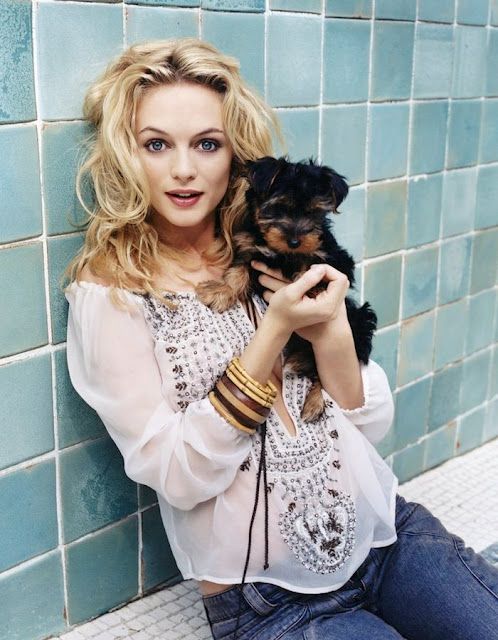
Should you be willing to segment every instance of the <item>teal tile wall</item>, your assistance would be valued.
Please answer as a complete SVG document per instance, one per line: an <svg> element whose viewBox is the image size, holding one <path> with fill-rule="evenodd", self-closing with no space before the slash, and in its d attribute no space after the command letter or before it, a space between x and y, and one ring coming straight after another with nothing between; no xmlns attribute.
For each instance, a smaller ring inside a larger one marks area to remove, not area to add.
<svg viewBox="0 0 498 640"><path fill-rule="evenodd" d="M0 127L0 156L2 160L2 173L0 177L0 191L2 195L0 199L0 242L8 242L42 235L42 219L39 164L37 133L36 127L32 125L21 126Z"/></svg>
<svg viewBox="0 0 498 640"><path fill-rule="evenodd" d="M498 436L498 69L498 1L494 0L123 0L73 2L3 0L0 4L0 286L3 295L0 328L0 496L3 517L0 526L0 599L11 615L0 617L0 637L35 640L55 635L153 589L182 580L167 541L154 491L127 479L121 457L96 413L81 400L71 385L66 360L67 305L59 283L64 266L81 245L83 212L74 194L74 180L87 128L81 110L85 88L124 47L146 39L199 36L239 59L243 78L274 106L283 127L287 146L275 150L297 160L314 157L346 176L351 188L337 215L331 215L335 236L356 260L356 290L349 292L360 302L369 300L379 317L371 356L385 369L396 405L392 428L377 448L403 481Z"/></svg>
<svg viewBox="0 0 498 640"><path fill-rule="evenodd" d="M30 0L4 0L0 5L0 123L29 121L36 119L34 79L32 17L32 8Z"/></svg>

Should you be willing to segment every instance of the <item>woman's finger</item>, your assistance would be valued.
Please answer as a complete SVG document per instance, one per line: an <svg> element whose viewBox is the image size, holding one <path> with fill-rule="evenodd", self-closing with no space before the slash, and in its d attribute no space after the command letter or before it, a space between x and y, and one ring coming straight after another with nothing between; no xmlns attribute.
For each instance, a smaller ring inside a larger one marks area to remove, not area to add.
<svg viewBox="0 0 498 640"><path fill-rule="evenodd" d="M265 264L261 262L252 260L250 265L256 270L260 271L264 274L266 274L281 281L287 283L291 281L285 278L284 278L282 273L280 269L273 269L269 267Z"/></svg>
<svg viewBox="0 0 498 640"><path fill-rule="evenodd" d="M276 278L265 274L263 274L258 277L258 280L262 286L272 291L276 291L281 288L288 285L288 283Z"/></svg>
<svg viewBox="0 0 498 640"><path fill-rule="evenodd" d="M301 299L306 293L310 289L322 279L325 273L324 265L313 265L306 272L295 281L287 286L288 293L296 300Z"/></svg>

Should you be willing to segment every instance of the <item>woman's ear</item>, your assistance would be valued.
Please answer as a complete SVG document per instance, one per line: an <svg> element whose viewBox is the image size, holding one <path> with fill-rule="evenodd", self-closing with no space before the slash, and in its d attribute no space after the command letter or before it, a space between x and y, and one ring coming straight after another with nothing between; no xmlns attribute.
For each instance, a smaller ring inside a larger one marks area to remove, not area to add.
<svg viewBox="0 0 498 640"><path fill-rule="evenodd" d="M267 194L272 184L282 165L282 161L286 162L284 158L277 159L270 156L266 156L253 161L246 161L245 166L246 167L245 174L251 188L257 195L262 196Z"/></svg>

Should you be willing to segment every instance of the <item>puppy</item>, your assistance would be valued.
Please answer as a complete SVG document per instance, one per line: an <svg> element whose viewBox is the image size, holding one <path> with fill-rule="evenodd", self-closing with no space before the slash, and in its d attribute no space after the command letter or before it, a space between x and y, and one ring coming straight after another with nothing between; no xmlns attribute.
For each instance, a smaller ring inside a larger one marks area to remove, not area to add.
<svg viewBox="0 0 498 640"><path fill-rule="evenodd" d="M261 261L271 268L280 269L284 277L292 281L296 279L314 263L327 263L346 275L354 289L354 260L346 250L339 246L333 234L329 212L338 213L337 209L348 193L348 186L343 177L329 167L316 165L313 161L292 163L285 158L265 157L246 163L246 175L249 186L246 194L247 214L240 228L233 235L235 253L233 263L227 270L222 281L207 281L199 284L196 289L199 299L206 305L219 312L224 311L240 300L247 300L253 292L262 295L263 289L258 280L259 273L250 267L251 259ZM309 342L293 333L284 350L285 360L296 373L307 376L312 383L300 416L306 421L316 420L326 408L312 348ZM361 307L348 295L345 304L358 359L367 365L372 346L372 339L377 323L377 316L367 301ZM306 294L315 296L328 285L320 283Z"/></svg>

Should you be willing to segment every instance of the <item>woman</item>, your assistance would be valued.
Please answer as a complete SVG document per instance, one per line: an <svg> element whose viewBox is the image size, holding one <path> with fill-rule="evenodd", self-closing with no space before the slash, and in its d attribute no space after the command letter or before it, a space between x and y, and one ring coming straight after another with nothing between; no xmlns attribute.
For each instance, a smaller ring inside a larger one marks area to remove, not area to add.
<svg viewBox="0 0 498 640"><path fill-rule="evenodd" d="M341 638L496 639L498 573L438 522L424 507L396 496L397 479L372 446L385 435L393 419L393 402L386 375L375 361L359 365L343 303L349 284L345 276L329 266L313 266L293 284L285 281L279 272L254 263L266 292L219 314L198 301L194 287L202 281L220 278L232 260L231 235L244 214L243 162L271 153L271 127L279 127L270 109L240 79L237 62L198 40L144 42L125 51L88 91L83 112L96 131L79 177L89 174L96 196L83 248L69 267L67 359L73 386L98 413L123 456L127 476L157 491L162 518L174 556L184 577L197 579L214 638ZM326 400L326 415L306 425L299 416L310 383L287 368L281 352L293 331L311 342ZM316 299L306 297L307 290L324 278L329 288Z"/></svg>

